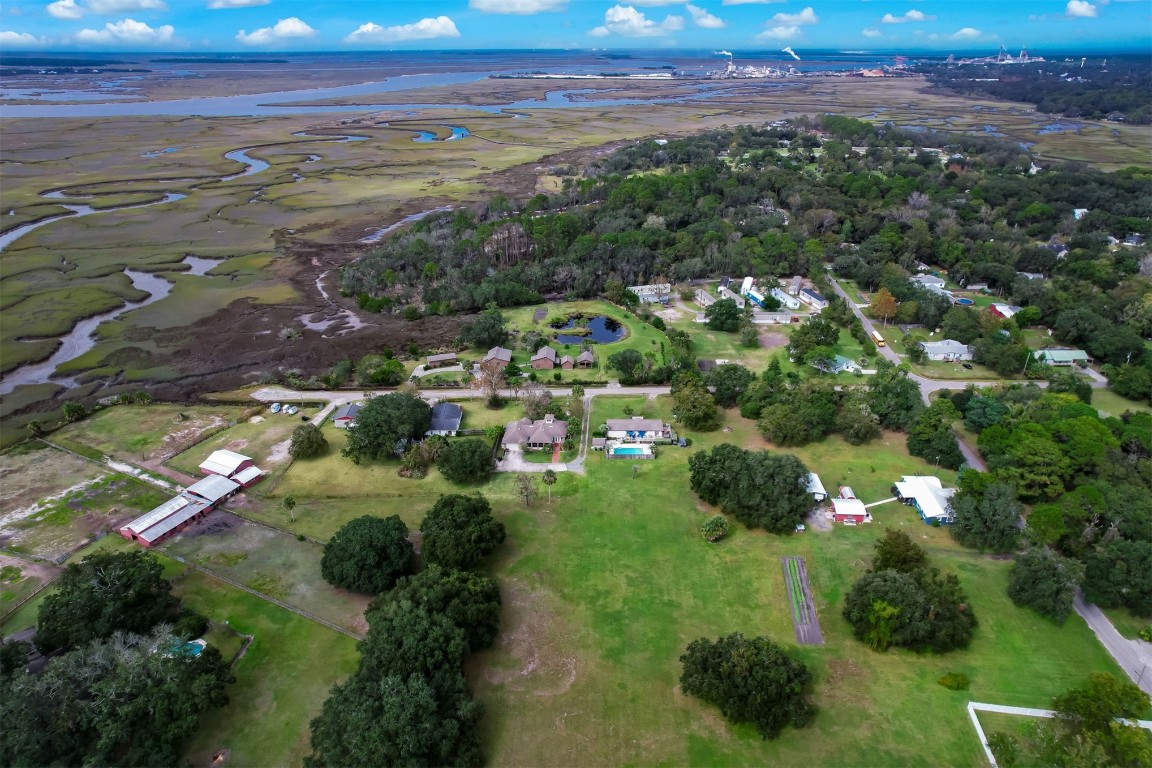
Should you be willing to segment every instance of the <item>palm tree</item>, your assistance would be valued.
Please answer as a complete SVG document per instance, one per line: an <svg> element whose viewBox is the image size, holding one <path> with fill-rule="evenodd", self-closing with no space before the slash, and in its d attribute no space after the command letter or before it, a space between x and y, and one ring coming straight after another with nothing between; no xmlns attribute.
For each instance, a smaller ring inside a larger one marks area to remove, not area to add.
<svg viewBox="0 0 1152 768"><path fill-rule="evenodd" d="M551 495L551 486L557 482L557 475L555 471L551 469L546 469L542 475L542 481L548 489L548 502L550 505Z"/></svg>

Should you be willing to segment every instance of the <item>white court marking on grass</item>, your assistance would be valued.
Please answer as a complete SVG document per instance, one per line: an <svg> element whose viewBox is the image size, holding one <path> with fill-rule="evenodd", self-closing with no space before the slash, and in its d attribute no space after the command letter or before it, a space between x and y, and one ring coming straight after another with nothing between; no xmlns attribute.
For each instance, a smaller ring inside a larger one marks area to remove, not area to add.
<svg viewBox="0 0 1152 768"><path fill-rule="evenodd" d="M992 768L1000 768L987 742L987 738L976 714L977 711L981 711L1040 718L1053 718L1057 715L1053 710L1017 707L991 704L969 701L967 705L967 710L987 759ZM1152 732L1152 721L1138 720L1124 720L1123 722L1136 725Z"/></svg>

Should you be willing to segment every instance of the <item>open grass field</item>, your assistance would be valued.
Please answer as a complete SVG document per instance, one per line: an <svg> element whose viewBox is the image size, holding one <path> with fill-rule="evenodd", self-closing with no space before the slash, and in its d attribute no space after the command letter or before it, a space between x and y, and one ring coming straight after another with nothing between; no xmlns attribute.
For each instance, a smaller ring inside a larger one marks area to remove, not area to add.
<svg viewBox="0 0 1152 768"><path fill-rule="evenodd" d="M1130 400L1119 395L1110 389L1093 389L1092 404L1102 415L1119 417L1127 411L1138 413L1147 413L1152 412L1152 407L1147 403Z"/></svg>
<svg viewBox="0 0 1152 768"><path fill-rule="evenodd" d="M1152 617L1138 617L1126 608L1114 608L1102 609L1119 633L1129 639L1137 639L1140 631L1145 628L1152 625Z"/></svg>
<svg viewBox="0 0 1152 768"><path fill-rule="evenodd" d="M174 404L153 403L148 405L123 405L102 409L81 421L67 426L52 434L52 439L67 447L73 443L91 448L102 453L134 461L166 460L182 452L202 438L205 433L222 429L243 418L249 408L236 406L194 406Z"/></svg>
<svg viewBox="0 0 1152 768"><path fill-rule="evenodd" d="M310 750L308 724L319 712L330 688L353 671L358 657L353 639L194 571L180 580L175 591L189 607L254 639L243 658L233 667L237 682L228 689L229 705L206 716L184 755L191 765L209 765L213 754L222 748L232 751L228 763L240 766L274 766L299 765Z"/></svg>
<svg viewBox="0 0 1152 768"><path fill-rule="evenodd" d="M362 616L370 598L331 587L320 575L322 547L310 541L300 541L287 534L237 518L227 513L217 512L161 546L164 552L175 554L211 571L360 634L368 630Z"/></svg>
<svg viewBox="0 0 1152 768"><path fill-rule="evenodd" d="M692 449L666 449L632 478L629 462L591 461L586 477L570 476L555 488L551 507L540 500L529 509L513 503L501 507L510 538L493 570L502 577L506 603L504 630L495 648L472 660L472 672L490 713L486 723L494 765L613 765L634 763L751 764L845 764L885 766L922 763L926 754L940 765L978 766L983 758L963 708L968 698L1039 707L1090 669L1116 669L1078 617L1059 629L1011 604L1005 593L1009 564L957 548L946 531L924 526L912 511L897 504L877 508L875 525L778 537L734 526L733 534L718 546L705 543L697 528L712 512L689 492L686 460L693 451L725 440L752 445L760 439L732 413L727 416L732 431L695 435ZM788 732L777 742L762 742L751 728L726 726L715 709L683 696L677 688L678 656L692 639L735 631L767 635L792 647L793 633L778 559L785 554L805 557L826 645L796 651L816 672L815 700L821 712L809 730ZM889 524L906 529L927 548L935 564L960 576L982 626L971 649L945 656L921 656L901 651L877 654L857 644L839 613L850 584L867 567L873 541ZM906 456L899 437L855 451L830 441L795 451L831 485L844 477L869 501L899 474L932 471L919 460ZM665 413L663 401L597 399L592 423L621 414L625 404L648 417ZM949 692L934 681L948 671L964 672L974 680L971 692ZM1040 651L1034 639L1040 632L1047 639Z"/></svg>

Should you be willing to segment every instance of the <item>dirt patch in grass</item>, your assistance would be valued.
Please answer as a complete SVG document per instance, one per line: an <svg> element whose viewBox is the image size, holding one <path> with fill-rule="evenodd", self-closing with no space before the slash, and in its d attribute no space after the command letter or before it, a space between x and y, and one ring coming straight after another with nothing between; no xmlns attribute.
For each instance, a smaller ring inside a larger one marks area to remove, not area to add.
<svg viewBox="0 0 1152 768"><path fill-rule="evenodd" d="M277 464L285 462L289 459L289 448L291 444L291 440L286 440L273 445L266 460L267 464Z"/></svg>
<svg viewBox="0 0 1152 768"><path fill-rule="evenodd" d="M535 696L558 696L568 691L578 678L577 658L564 654L565 638L557 636L557 620L546 604L545 593L531 590L518 579L501 583L505 606L502 618L502 629L494 650L511 656L517 662L513 666L501 668L487 667L482 673L486 681L512 691L531 693Z"/></svg>
<svg viewBox="0 0 1152 768"><path fill-rule="evenodd" d="M768 332L761 332L758 337L762 348L769 349L781 348L787 346L789 339L787 334L771 331Z"/></svg>

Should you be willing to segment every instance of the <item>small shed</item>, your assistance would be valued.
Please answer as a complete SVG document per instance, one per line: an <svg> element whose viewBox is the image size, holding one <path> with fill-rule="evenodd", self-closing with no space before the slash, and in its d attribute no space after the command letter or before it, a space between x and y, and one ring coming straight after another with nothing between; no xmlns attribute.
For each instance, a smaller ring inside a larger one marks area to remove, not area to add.
<svg viewBox="0 0 1152 768"><path fill-rule="evenodd" d="M809 473L809 477L808 481L807 490L817 502L823 502L829 497L819 477L816 473Z"/></svg>
<svg viewBox="0 0 1152 768"><path fill-rule="evenodd" d="M594 367L595 363L595 356L590 350L585 349L576 357L576 364L579 369L589 369Z"/></svg>
<svg viewBox="0 0 1152 768"><path fill-rule="evenodd" d="M333 425L339 429L346 429L354 425L358 413L361 409L362 405L358 403L349 403L338 408L335 412L333 418Z"/></svg>
<svg viewBox="0 0 1152 768"><path fill-rule="evenodd" d="M833 506L833 520L847 525L853 525L871 522L871 517L862 501L855 498L833 498L832 502Z"/></svg>

